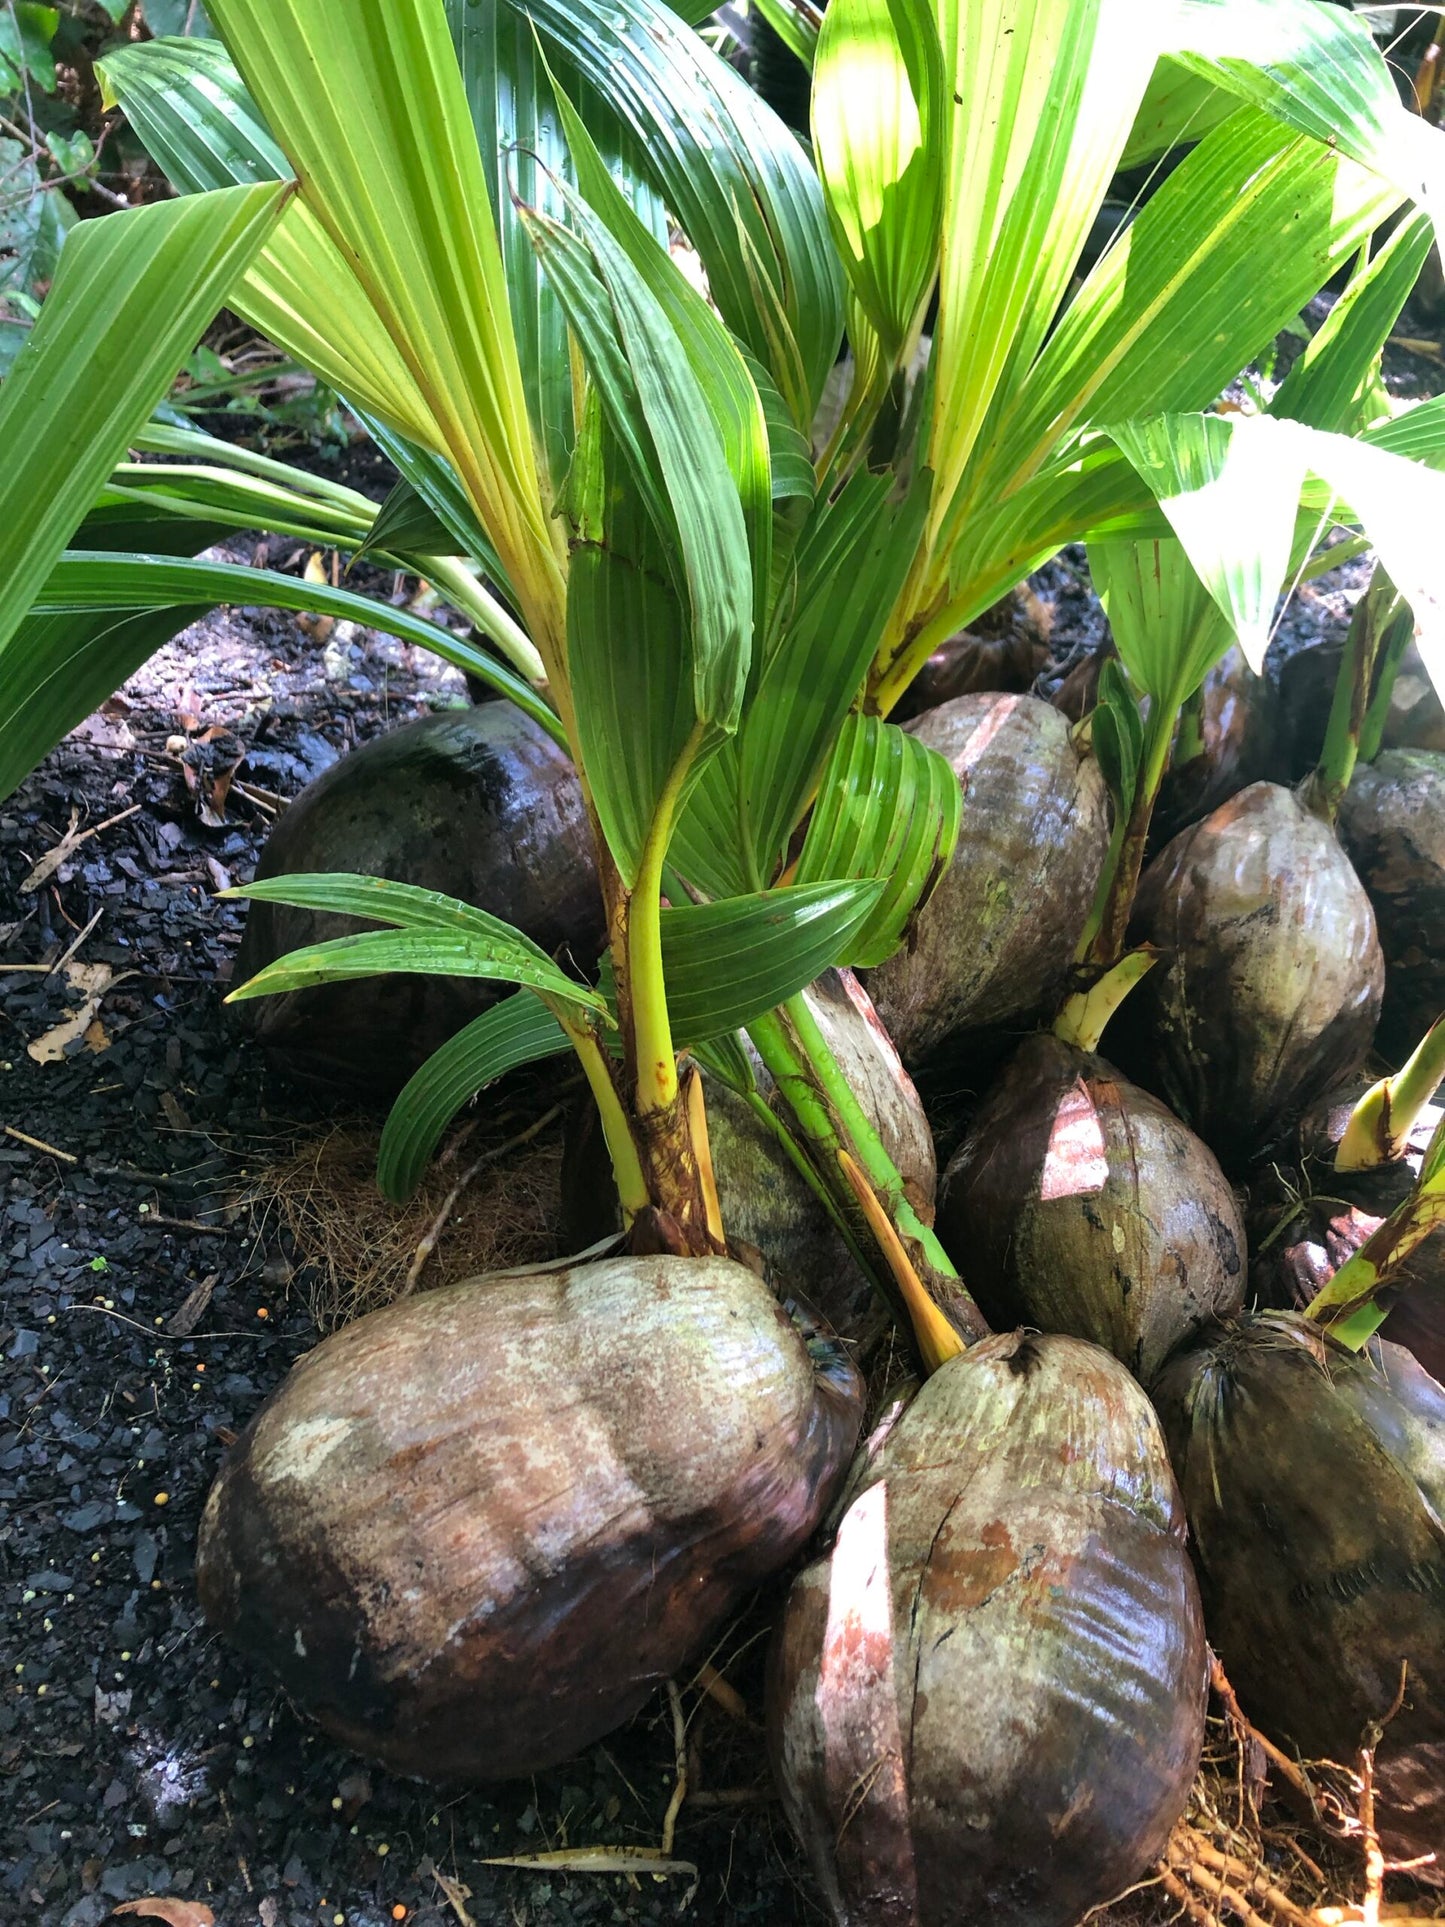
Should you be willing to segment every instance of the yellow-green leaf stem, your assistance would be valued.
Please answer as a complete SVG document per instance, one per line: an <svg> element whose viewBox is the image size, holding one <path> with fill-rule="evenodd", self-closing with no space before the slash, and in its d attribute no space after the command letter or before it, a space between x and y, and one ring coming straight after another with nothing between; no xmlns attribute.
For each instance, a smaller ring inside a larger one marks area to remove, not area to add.
<svg viewBox="0 0 1445 1927"><path fill-rule="evenodd" d="M550 1006L572 1043L597 1106L612 1166L625 1224L630 1225L633 1219L653 1202L625 1110L613 1080L608 1060L594 1032L562 1007Z"/></svg>
<svg viewBox="0 0 1445 1927"><path fill-rule="evenodd" d="M645 845L635 885L627 904L626 931L630 1000L635 1042L637 1110L643 1115L664 1110L678 1098L678 1074L667 1003L661 944L661 902L663 867L690 771L707 731L700 721L691 733L661 795Z"/></svg>
<svg viewBox="0 0 1445 1927"><path fill-rule="evenodd" d="M1405 1156L1413 1129L1445 1077L1445 1016L1437 1020L1400 1071L1375 1083L1355 1105L1335 1154L1335 1169L1342 1172L1362 1170L1397 1161Z"/></svg>
<svg viewBox="0 0 1445 1927"><path fill-rule="evenodd" d="M903 1179L836 1060L801 994L748 1026L748 1032L783 1097L823 1181L834 1187L835 1202L845 1210L859 1202L841 1159L846 1154L863 1173L884 1218L900 1238L914 1273L927 1279L931 1297L943 1300L944 1315L969 1343L986 1334L988 1328L951 1261L929 1226L923 1224L907 1197ZM896 1253L881 1246L871 1219L865 1228L877 1259L870 1268L875 1278L898 1289L897 1311L907 1311L896 1268Z"/></svg>
<svg viewBox="0 0 1445 1927"><path fill-rule="evenodd" d="M1332 1336L1353 1350L1362 1349L1388 1316L1388 1304L1381 1308L1379 1295L1424 1240L1445 1223L1445 1122L1443 1118L1426 1152L1419 1180L1410 1196L1385 1220L1312 1301L1305 1315L1325 1326Z"/></svg>
<svg viewBox="0 0 1445 1927"><path fill-rule="evenodd" d="M1089 1054L1097 1051L1106 1027L1128 994L1158 960L1160 953L1146 946L1129 953L1091 987L1070 997L1053 1025L1054 1034L1061 1040Z"/></svg>

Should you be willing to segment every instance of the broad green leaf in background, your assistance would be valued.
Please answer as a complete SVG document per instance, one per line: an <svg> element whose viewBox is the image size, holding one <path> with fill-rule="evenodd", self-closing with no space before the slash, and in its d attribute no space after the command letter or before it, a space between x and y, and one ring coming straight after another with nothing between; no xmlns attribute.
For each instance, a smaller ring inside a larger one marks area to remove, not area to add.
<svg viewBox="0 0 1445 1927"><path fill-rule="evenodd" d="M23 91L27 77L41 90L52 93L56 84L56 71L51 45L60 18L56 8L29 0L8 0L0 11L0 95Z"/></svg>
<svg viewBox="0 0 1445 1927"><path fill-rule="evenodd" d="M3 659L5 679L0 681L0 802L10 796L48 750L111 695L160 647L208 611L203 606L27 615L13 633Z"/></svg>
<svg viewBox="0 0 1445 1927"><path fill-rule="evenodd" d="M553 1013L531 991L521 990L506 997L466 1025L427 1059L398 1095L387 1118L378 1152L377 1177L382 1193L397 1203L411 1198L436 1147L452 1118L487 1085L513 1068L564 1053L572 1046Z"/></svg>
<svg viewBox="0 0 1445 1927"><path fill-rule="evenodd" d="M425 400L436 446L450 459L502 561L524 621L564 699L563 572L546 516L510 314L503 265L472 120L443 9L400 0L254 0L217 0L209 9L265 121L302 181L302 201L352 262L358 278Z"/></svg>
<svg viewBox="0 0 1445 1927"><path fill-rule="evenodd" d="M1308 458L1300 440L1289 434L1235 432L1240 418L1190 414L1122 424L1111 430L1114 440L1157 497L1192 566L1206 586L1252 669L1261 674L1275 605L1288 572ZM1174 620L1184 623L1179 635L1196 633L1192 608L1173 619L1162 605L1153 614L1172 629ZM1146 691L1162 694L1149 679L1135 676ZM1171 571L1172 586L1178 587L1177 571Z"/></svg>
<svg viewBox="0 0 1445 1927"><path fill-rule="evenodd" d="M1162 50L1175 56L1181 66L1379 174L1403 194L1429 207L1438 225L1445 216L1445 134L1404 108L1385 62L1367 27L1343 7L1319 4L1319 0L1176 0L1159 9Z"/></svg>
<svg viewBox="0 0 1445 1927"><path fill-rule="evenodd" d="M1445 474L1363 439L1269 417L1191 415L1132 425L1117 436L1132 462L1144 470L1191 563L1248 654L1262 655L1259 608L1270 608L1288 562L1290 542L1281 545L1280 526L1292 518L1306 471L1321 478L1341 518L1359 523L1375 545L1382 565L1412 609L1421 656L1438 687L1445 686L1445 596L1438 581L1439 530L1445 526ZM1270 500L1262 499L1261 477L1272 478Z"/></svg>
<svg viewBox="0 0 1445 1927"><path fill-rule="evenodd" d="M353 404L417 440L426 441L434 434L427 406L410 371L340 248L303 201L289 204L273 235L232 295L230 304L266 337L301 362ZM202 40L170 39L113 48L97 65L108 105L117 104L176 189L188 195L243 182L290 178L292 170L222 45Z"/></svg>
<svg viewBox="0 0 1445 1927"><path fill-rule="evenodd" d="M803 66L811 71L814 67L824 12L811 0L751 0L751 4Z"/></svg>
<svg viewBox="0 0 1445 1927"><path fill-rule="evenodd" d="M7 645L69 537L93 503L134 433L160 400L183 359L271 228L289 190L265 184L195 200L166 202L81 224L66 246L42 314L0 392L0 443L7 455L0 491L0 683L9 698L17 668ZM33 763L51 744L37 741L23 750ZM57 411L56 395L73 396L73 405Z"/></svg>
<svg viewBox="0 0 1445 1927"><path fill-rule="evenodd" d="M1120 161L1120 169L1133 169L1155 160L1177 145L1197 141L1237 109L1239 99L1221 89L1214 81L1187 70L1169 56L1160 59L1144 95Z"/></svg>
<svg viewBox="0 0 1445 1927"><path fill-rule="evenodd" d="M392 927L326 941L285 954L230 993L229 1002L396 970L517 982L581 1011L605 1015L605 1002L597 992L567 977L538 945L504 921L462 900L388 879L356 875L299 873L262 880L221 894L372 919Z"/></svg>
<svg viewBox="0 0 1445 1927"><path fill-rule="evenodd" d="M831 228L855 296L876 331L889 366L899 359L933 283L938 260L946 121L943 58L932 6L924 0L832 0L823 21L814 68L812 115L815 156L825 192Z"/></svg>
<svg viewBox="0 0 1445 1927"><path fill-rule="evenodd" d="M1150 542L1106 541L1089 544L1089 561L1094 583L1105 608L1119 656L1134 687L1173 715L1227 652L1234 637L1229 621L1202 583L1177 539L1166 538ZM1139 714L1123 692L1135 719L1135 729L1122 725L1129 738L1120 760L1138 771L1142 737L1136 735ZM1100 712L1095 712L1095 744L1102 765L1110 752L1099 740ZM1278 578L1269 599L1271 609L1280 587ZM1107 694L1101 677L1100 704ZM1116 721L1124 705L1115 703Z"/></svg>
<svg viewBox="0 0 1445 1927"><path fill-rule="evenodd" d="M1369 426L1359 438L1366 443L1435 468L1445 468L1445 394L1430 400L1407 406L1398 414Z"/></svg>
<svg viewBox="0 0 1445 1927"><path fill-rule="evenodd" d="M711 296L728 326L767 369L800 428L809 428L837 349L842 327L842 277L829 238L820 185L798 141L775 114L659 0L504 0L535 24L543 39L588 80L637 138L639 154L663 198L702 259Z"/></svg>
<svg viewBox="0 0 1445 1927"><path fill-rule="evenodd" d="M897 949L953 857L962 815L964 794L949 761L894 724L855 714L846 719L820 785L795 874L798 886L850 878L877 879L885 885L873 912L837 962L857 967L881 965Z"/></svg>

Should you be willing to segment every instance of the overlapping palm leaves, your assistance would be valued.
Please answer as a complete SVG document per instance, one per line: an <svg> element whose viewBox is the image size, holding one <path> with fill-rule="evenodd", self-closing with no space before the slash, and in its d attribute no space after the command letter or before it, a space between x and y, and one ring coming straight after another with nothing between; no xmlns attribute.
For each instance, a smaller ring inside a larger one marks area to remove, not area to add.
<svg viewBox="0 0 1445 1927"><path fill-rule="evenodd" d="M1168 535L1186 490L1165 473L1222 387L1404 198L1438 206L1440 140L1402 113L1375 49L1346 16L1313 0L1176 0L1152 10L1095 0L834 0L817 49L817 163L676 15L652 0L602 7L532 0L216 0L220 46L162 41L113 56L106 82L202 221L225 199L254 218L190 283L190 304L111 413L122 425L97 474L79 466L50 478L60 542L87 514L134 514L162 555L57 562L59 543L14 534L26 560L0 633L0 732L9 784L79 714L53 695L58 676L86 694L232 587L175 552L242 514L360 547L357 503L259 499L274 477L169 477L165 486L124 471L96 507L101 482L221 295L347 396L406 478L369 536L389 556L454 570L448 591L512 665L483 654L495 682L539 682L577 762L610 857L614 969L626 1027L643 1011L636 1095L644 1108L675 1093L674 1043L702 1039L705 1008L670 1026L662 979L687 968L659 913L664 878L680 873L719 930L767 910L775 940L754 992L776 1003L819 967L897 939L948 848L955 821L927 759L901 755L886 724L839 738L862 689L883 715L934 644L1073 537ZM487 1036L478 1031L408 1103L428 1114L548 1037L606 1037L609 1020L582 999L520 1026L511 999ZM1072 297L1073 266L1123 154L1177 137L1182 113L1210 130ZM1439 433L1406 430L1351 461L1344 502L1374 520ZM847 308L861 380L816 471L806 446ZM937 328L894 467L877 473L874 428L885 395L904 401L923 316L936 289ZM76 391L87 372L59 317L30 347L56 392ZM664 251L669 215L697 253L711 301L697 294ZM171 306L179 267L135 260L138 298ZM807 882L781 888L790 840L812 806ZM0 431L25 432L24 359L0 402ZM894 773L896 817L868 809L884 767ZM1290 526L1310 459L1289 455ZM716 1016L736 1024L749 1001L729 994ZM124 325L103 301L93 329ZM1322 462L1339 493L1344 455Z"/></svg>

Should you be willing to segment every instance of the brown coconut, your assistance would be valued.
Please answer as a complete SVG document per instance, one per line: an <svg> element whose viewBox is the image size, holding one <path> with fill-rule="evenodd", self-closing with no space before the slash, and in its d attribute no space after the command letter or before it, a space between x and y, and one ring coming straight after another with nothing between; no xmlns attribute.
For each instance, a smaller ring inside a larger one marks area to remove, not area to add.
<svg viewBox="0 0 1445 1927"><path fill-rule="evenodd" d="M487 1276L408 1299L341 1330L299 1361L228 1454L204 1509L196 1570L209 1623L276 1675L289 1694L338 1739L396 1771L435 1780L490 1781L531 1773L570 1756L630 1717L755 1585L803 1546L825 1509L858 1436L862 1385L833 1339L804 1336L752 1271L727 1259L621 1258L587 1266Z"/></svg>
<svg viewBox="0 0 1445 1927"><path fill-rule="evenodd" d="M927 1060L965 1048L971 1032L1021 1019L1041 1009L1064 982L1090 907L1108 839L1108 799L1097 764L1076 749L1067 720L1051 705L1028 695L987 694L962 697L920 716L910 727L918 737L949 759L965 791L961 835L950 867L920 914L910 944L866 977L869 992L905 1063L915 1071Z"/></svg>
<svg viewBox="0 0 1445 1927"><path fill-rule="evenodd" d="M1445 1009L1445 755L1421 750L1386 750L1373 765L1358 766L1340 807L1339 836L1364 884L1374 909L1386 963L1386 986L1379 1045L1388 1057L1404 1057Z"/></svg>
<svg viewBox="0 0 1445 1927"><path fill-rule="evenodd" d="M278 823L263 852L256 876L340 871L381 876L459 897L513 923L549 953L568 952L584 967L595 961L603 939L603 919L590 833L579 783L568 757L538 725L508 702L430 716L390 732L348 755L302 792ZM435 1048L512 988L506 984L410 974L392 974L255 1000L242 1006L274 1065L293 1077L382 1100L394 1095ZM372 927L354 918L257 901L250 906L234 979L238 984L291 950Z"/></svg>
<svg viewBox="0 0 1445 1927"><path fill-rule="evenodd" d="M1277 698L1273 686L1263 677L1255 674L1236 645L1210 671L1203 686L1200 722L1202 746L1196 755L1172 762L1159 794L1152 827L1156 840L1161 842L1185 826L1212 811L1248 785L1277 775Z"/></svg>
<svg viewBox="0 0 1445 1927"><path fill-rule="evenodd" d="M1212 1153L1164 1105L1122 1077L1102 1058L1042 1033L1022 1045L973 1121L970 1133L945 1174L937 1229L988 1321L995 1329L1022 1323L1091 1340L1109 1350L1146 1386L1173 1347L1212 1317L1241 1307L1245 1280L1245 1231L1234 1195Z"/></svg>
<svg viewBox="0 0 1445 1927"><path fill-rule="evenodd" d="M1157 946L1164 956L1129 999L1112 1039L1123 1044L1125 1069L1158 1094L1209 1144L1228 1172L1242 1169L1291 1116L1364 1061L1379 1014L1384 972L1373 912L1363 886L1328 826L1308 812L1290 791L1258 782L1173 839L1144 871L1130 936Z"/></svg>
<svg viewBox="0 0 1445 1927"><path fill-rule="evenodd" d="M723 1220L731 1240L759 1251L768 1274L782 1290L802 1295L845 1338L858 1341L883 1317L880 1300L816 1191L798 1169L777 1134L743 1097L704 1070L708 1135ZM827 971L803 994L837 1061L904 1180L910 1202L927 1224L933 1219L937 1172L932 1134L919 1096L861 986L850 971ZM619 1205L594 1105L583 1099L569 1116L562 1179L562 1236L568 1248L580 1251L620 1227ZM764 1065L753 1054L753 1070L761 1095L786 1124L786 1112Z"/></svg>
<svg viewBox="0 0 1445 1927"><path fill-rule="evenodd" d="M1312 1758L1352 1764L1369 1726L1390 1713L1406 1667L1405 1699L1383 1733L1376 1760L1376 1814L1386 1852L1401 1858L1445 1851L1445 1390L1403 1349L1383 1342L1357 1357L1293 1314L1266 1311L1203 1335L1167 1365L1153 1391L1183 1493L1212 1643L1249 1716L1266 1734Z"/></svg>
<svg viewBox="0 0 1445 1927"><path fill-rule="evenodd" d="M927 1922L929 1927L1063 1927L1123 1889L1157 1858L1185 1802L1202 1746L1205 1688L1205 1639L1180 1506L1160 1432L1146 1398L1114 1358L1073 1338L1012 1333L986 1340L934 1373L870 1460L865 1457L831 1551L796 1579L772 1653L768 1733L783 1803L836 1921L858 1927Z"/></svg>

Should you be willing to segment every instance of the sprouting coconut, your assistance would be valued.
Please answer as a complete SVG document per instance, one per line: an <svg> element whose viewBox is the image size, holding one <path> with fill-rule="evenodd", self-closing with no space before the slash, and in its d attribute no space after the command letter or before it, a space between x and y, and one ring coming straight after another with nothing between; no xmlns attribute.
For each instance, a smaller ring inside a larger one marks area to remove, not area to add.
<svg viewBox="0 0 1445 1927"><path fill-rule="evenodd" d="M1205 1638L1178 1497L1157 1423L1144 1395L1114 1358L1072 1337L1013 1334L988 1339L937 1369L872 1456L862 1455L832 1549L795 1581L772 1654L768 1732L783 1803L837 1922L863 1927L922 1921L940 1927L988 1921L1003 1927L1063 1927L1124 1888L1157 1858L1185 1802L1202 1746L1205 1685Z"/></svg>
<svg viewBox="0 0 1445 1927"><path fill-rule="evenodd" d="M1364 884L1374 908L1387 969L1381 1028L1381 1047L1390 1053L1408 1047L1445 1006L1445 755L1421 750L1386 750L1373 764L1359 764L1339 807L1340 838Z"/></svg>
<svg viewBox="0 0 1445 1927"><path fill-rule="evenodd" d="M881 1303L814 1183L806 1176L783 1134L787 1129L771 1077L755 1053L750 1053L758 1093L747 1098L704 1070L710 1150L724 1223L734 1244L753 1247L771 1277L818 1309L837 1333L853 1340L880 1321ZM900 1174L912 1204L926 1222L932 1223L937 1175L932 1135L916 1091L852 971L829 971L802 995ZM569 1118L561 1201L562 1234L569 1249L585 1249L620 1226L616 1192L592 1106L578 1106Z"/></svg>
<svg viewBox="0 0 1445 1927"><path fill-rule="evenodd" d="M1392 1269L1382 1336L1409 1349L1435 1378L1445 1380L1445 1230L1411 1231L1408 1251L1386 1231L1387 1222L1408 1207L1420 1181L1443 1112L1429 1101L1445 1072L1445 1018L1435 1023L1400 1072L1373 1083L1362 1075L1346 1082L1301 1118L1286 1155L1256 1173L1250 1189L1254 1253L1252 1282L1260 1303L1288 1309L1306 1310L1352 1260L1383 1240L1391 1242Z"/></svg>
<svg viewBox="0 0 1445 1927"><path fill-rule="evenodd" d="M968 1033L1023 1017L1043 1007L1067 975L1101 867L1108 838L1108 801L1098 767L1074 746L1067 721L1050 705L1028 696L989 694L962 697L920 717L910 726L916 735L950 760L966 793L962 829L951 866L918 919L910 945L868 976L868 990L904 1061L915 1070L927 1059L959 1047Z"/></svg>
<svg viewBox="0 0 1445 1927"><path fill-rule="evenodd" d="M1310 1757L1352 1763L1369 1727L1389 1716L1404 1683L1403 1697L1383 1733L1376 1760L1376 1815L1386 1852L1403 1859L1445 1850L1445 1390L1405 1351L1386 1342L1358 1356L1297 1315L1265 1311L1202 1335L1167 1364L1153 1389L1184 1498L1212 1643L1251 1718L1269 1735Z"/></svg>
<svg viewBox="0 0 1445 1927"><path fill-rule="evenodd" d="M1252 671L1236 645L1210 671L1203 684L1185 706L1169 769L1161 788L1152 826L1161 841L1214 809L1250 784L1276 775L1277 700L1272 684Z"/></svg>
<svg viewBox="0 0 1445 1927"><path fill-rule="evenodd" d="M198 1588L209 1623L276 1673L290 1694L336 1737L399 1772L446 1780L496 1780L545 1769L623 1722L691 1654L748 1589L799 1550L814 1529L857 1440L862 1385L834 1340L814 1333L807 1341L753 1272L731 1260L661 1257L492 1276L436 1290L368 1316L326 1340L297 1365L233 1447L207 1501L198 1548Z"/></svg>
<svg viewBox="0 0 1445 1927"><path fill-rule="evenodd" d="M421 719L382 736L343 759L301 793L278 824L263 853L257 878L334 871L375 874L438 891L480 905L521 928L548 953L569 949L583 967L591 965L603 943L603 919L581 787L566 755L543 730L509 703L496 702ZM294 1076L383 1098L391 1096L439 1045L502 995L506 986L439 976L387 975L294 991L254 1005L256 1031L274 1064ZM260 900L250 907L235 974L240 982L294 949L366 927L357 919Z"/></svg>
<svg viewBox="0 0 1445 1927"><path fill-rule="evenodd" d="M1244 1166L1287 1118L1364 1060L1373 1036L1383 989L1383 963L1369 899L1329 827L1280 786L1257 782L1171 841L1145 871L1136 901L1133 934L1163 951L1163 960L1138 989L1125 1016L1133 1031L1126 1066L1149 1088L1158 1090L1232 1171Z"/></svg>
<svg viewBox="0 0 1445 1927"><path fill-rule="evenodd" d="M944 1174L938 1234L961 1265L983 1313L996 1328L1019 1323L1089 1339L1111 1351L1146 1385L1173 1347L1212 1316L1240 1308L1245 1280L1245 1235L1234 1196L1212 1153L1162 1103L1129 1082L1092 1049L1043 1033L1022 1044L973 1120L968 1137Z"/></svg>

